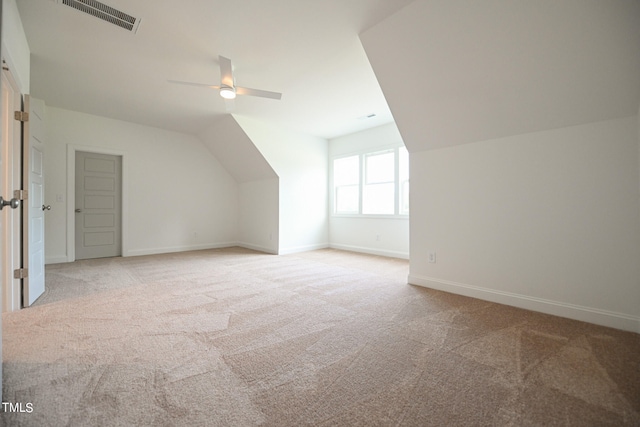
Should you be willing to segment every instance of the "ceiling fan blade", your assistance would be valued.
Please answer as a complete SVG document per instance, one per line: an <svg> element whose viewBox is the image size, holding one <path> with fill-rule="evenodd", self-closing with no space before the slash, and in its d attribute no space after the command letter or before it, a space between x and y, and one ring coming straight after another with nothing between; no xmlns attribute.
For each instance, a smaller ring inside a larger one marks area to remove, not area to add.
<svg viewBox="0 0 640 427"><path fill-rule="evenodd" d="M233 87L234 83L232 72L232 65L230 59L219 55L220 70L221 76L221 84L226 86Z"/></svg>
<svg viewBox="0 0 640 427"><path fill-rule="evenodd" d="M283 95L280 93L262 90L249 88L241 87L236 86L236 93L239 95L244 95L255 96L273 99L280 100Z"/></svg>
<svg viewBox="0 0 640 427"><path fill-rule="evenodd" d="M186 85L200 87L205 87L213 89L220 89L220 86L216 85L212 85L199 83L187 82L183 81L171 80L166 80L170 83Z"/></svg>

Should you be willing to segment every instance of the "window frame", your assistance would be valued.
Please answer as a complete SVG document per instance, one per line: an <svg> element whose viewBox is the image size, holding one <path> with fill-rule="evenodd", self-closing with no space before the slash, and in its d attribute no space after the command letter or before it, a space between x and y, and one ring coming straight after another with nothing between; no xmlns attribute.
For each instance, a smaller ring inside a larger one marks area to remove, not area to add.
<svg viewBox="0 0 640 427"><path fill-rule="evenodd" d="M330 189L329 193L331 197L329 209L331 217L356 218L374 218L397 219L409 219L410 211L407 213L400 213L402 203L401 198L402 183L400 181L400 157L399 150L407 148L402 144L389 144L389 145L344 153L332 156L330 160L330 169L329 173L330 181ZM394 152L394 214L385 214L363 213L364 191L366 180L366 157L378 154L383 154L386 152ZM335 161L342 158L358 156L359 171L358 194L358 213L342 213L336 212L337 206L337 188L334 182L334 169Z"/></svg>

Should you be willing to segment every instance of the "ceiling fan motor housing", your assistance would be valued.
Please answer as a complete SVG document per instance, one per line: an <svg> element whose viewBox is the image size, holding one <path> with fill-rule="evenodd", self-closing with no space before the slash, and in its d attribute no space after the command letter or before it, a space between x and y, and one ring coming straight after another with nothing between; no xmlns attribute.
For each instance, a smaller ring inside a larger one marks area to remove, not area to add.
<svg viewBox="0 0 640 427"><path fill-rule="evenodd" d="M234 99L236 96L236 92L235 87L228 86L226 85L222 85L220 89L220 94L223 98L228 99Z"/></svg>

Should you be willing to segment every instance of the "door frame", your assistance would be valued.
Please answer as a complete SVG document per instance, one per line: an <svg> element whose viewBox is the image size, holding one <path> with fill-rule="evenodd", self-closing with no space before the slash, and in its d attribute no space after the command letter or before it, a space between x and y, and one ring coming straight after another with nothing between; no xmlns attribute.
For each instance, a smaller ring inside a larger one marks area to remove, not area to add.
<svg viewBox="0 0 640 427"><path fill-rule="evenodd" d="M3 304L2 311L14 311L22 309L22 279L14 279L13 270L21 266L23 242L21 229L23 220L22 215L23 206L19 209L11 210L3 215L1 220L3 224L4 236L2 243L3 247L3 265L10 263L11 267L7 271L3 271L2 284ZM14 190L22 189L23 160L22 155L22 127L19 121L13 119L13 111L22 111L22 94L18 83L7 61L3 66L2 74L6 77L8 84L14 92L11 108L1 113L7 117L12 130L9 135L12 139L8 141L9 147L2 146L3 154L7 155L4 161L5 165L11 164L11 168L7 168L2 171L3 185L7 190L3 188L2 192L6 198L12 198ZM7 187L9 181L12 187ZM8 176L10 169L12 176ZM7 217L12 214L12 218Z"/></svg>
<svg viewBox="0 0 640 427"><path fill-rule="evenodd" d="M71 144L67 144L67 184L66 188L67 194L67 231L66 235L67 257L66 262L72 262L76 261L75 246L75 171L76 152L79 151L98 154L105 154L119 156L122 158L122 177L121 228L122 257L129 256L128 233L128 199L128 176L129 178L127 152L108 148Z"/></svg>

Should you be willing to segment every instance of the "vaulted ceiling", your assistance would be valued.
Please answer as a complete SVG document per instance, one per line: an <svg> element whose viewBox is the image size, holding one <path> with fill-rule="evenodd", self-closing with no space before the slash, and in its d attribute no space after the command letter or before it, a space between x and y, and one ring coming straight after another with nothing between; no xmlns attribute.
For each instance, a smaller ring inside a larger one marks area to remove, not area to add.
<svg viewBox="0 0 640 427"><path fill-rule="evenodd" d="M218 54L232 59L237 84L284 93L281 101L239 96L231 112L324 138L336 137L396 120L409 151L423 150L637 114L640 101L640 0L547 0L525 1L503 0L322 0L191 0L187 2L103 0L108 4L142 20L135 34L60 4L60 0L17 0L32 55L31 93L54 106L175 130L198 134L230 111L215 90L168 84L169 79L219 84Z"/></svg>
<svg viewBox="0 0 640 427"><path fill-rule="evenodd" d="M189 133L199 133L213 121L230 112L216 91L204 88L173 85L166 80L179 80L216 84L220 81L218 55L232 58L237 85L284 93L281 101L249 97L236 97L232 113L270 121L297 131L328 138L391 122L393 118L358 38L359 33L407 5L412 0L328 0L318 1L284 0L192 0L184 2L149 0L102 0L105 4L142 20L135 34L61 4L60 0L16 0L31 52L31 92L52 106ZM374 118L364 119L374 113Z"/></svg>

